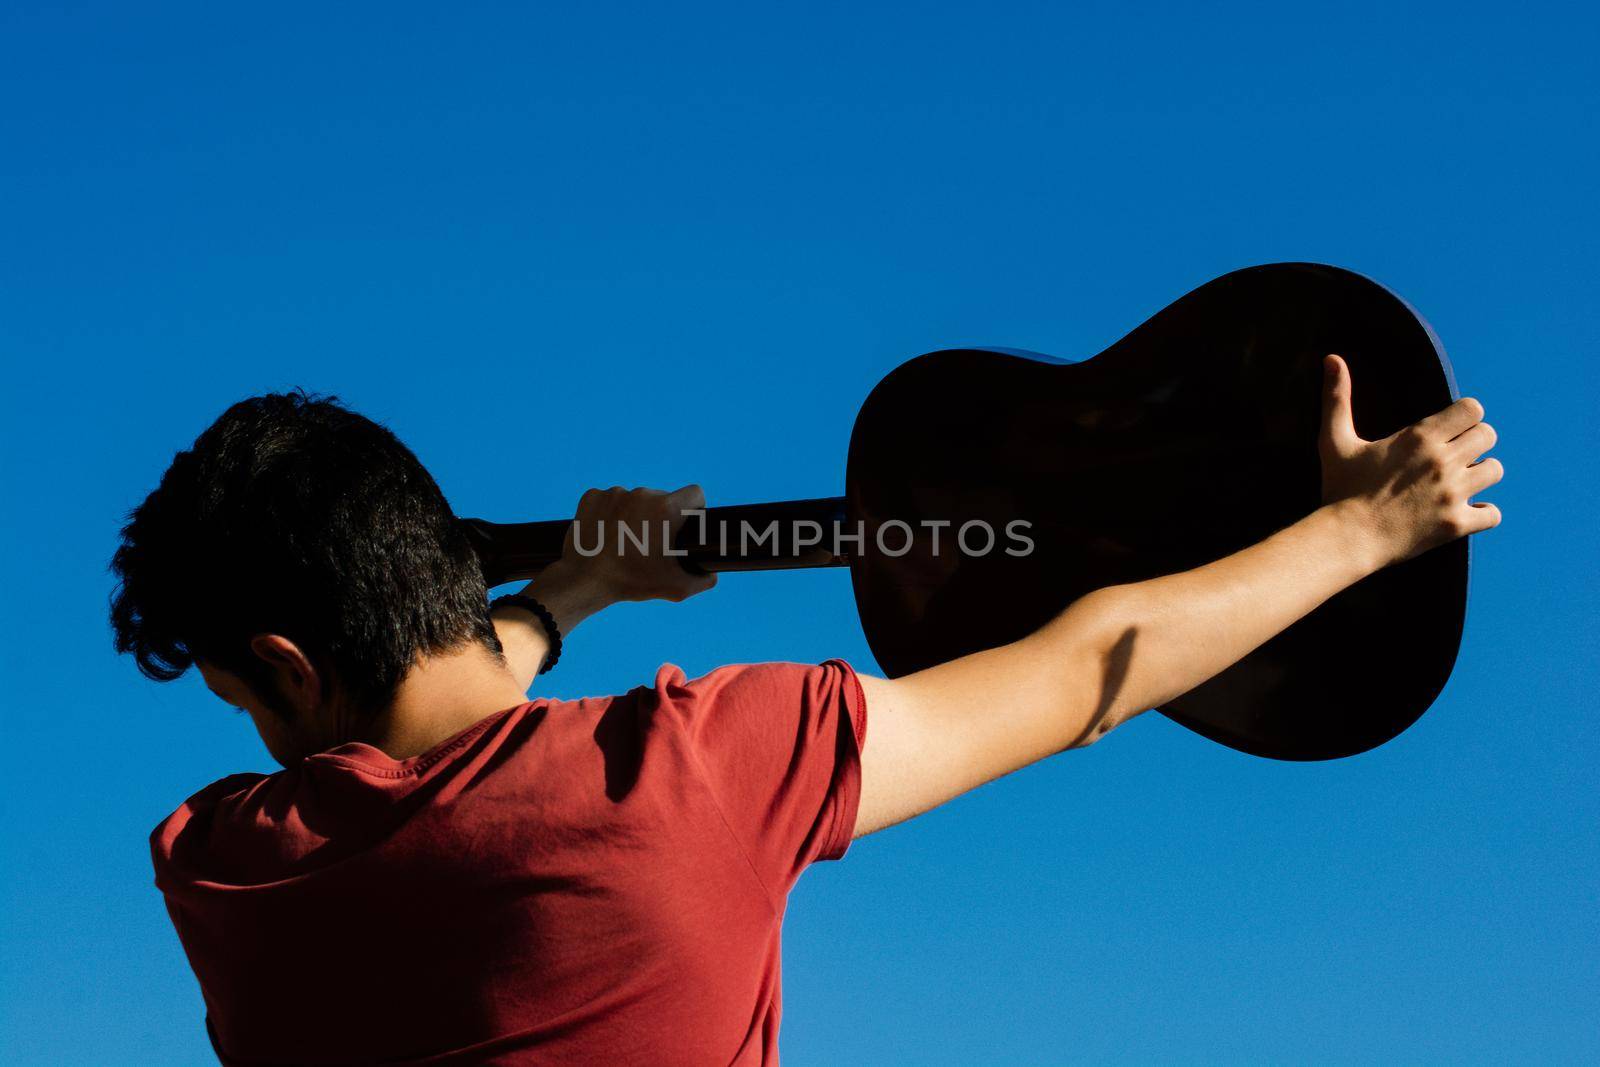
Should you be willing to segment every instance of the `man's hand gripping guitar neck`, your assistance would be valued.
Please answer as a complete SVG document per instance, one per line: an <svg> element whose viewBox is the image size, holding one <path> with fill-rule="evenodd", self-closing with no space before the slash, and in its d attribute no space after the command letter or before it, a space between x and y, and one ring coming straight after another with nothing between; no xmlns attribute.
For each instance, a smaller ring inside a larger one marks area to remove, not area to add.
<svg viewBox="0 0 1600 1067"><path fill-rule="evenodd" d="M670 493L649 489L591 489L582 496L561 559L544 570L520 591L536 599L550 611L564 637L589 616L617 602L659 599L679 601L715 586L717 576L691 574L666 549L689 513L705 507L705 497L699 486L689 485ZM541 622L532 613L512 605L495 610L492 618L509 666L524 690L532 683L549 650L549 639Z"/></svg>

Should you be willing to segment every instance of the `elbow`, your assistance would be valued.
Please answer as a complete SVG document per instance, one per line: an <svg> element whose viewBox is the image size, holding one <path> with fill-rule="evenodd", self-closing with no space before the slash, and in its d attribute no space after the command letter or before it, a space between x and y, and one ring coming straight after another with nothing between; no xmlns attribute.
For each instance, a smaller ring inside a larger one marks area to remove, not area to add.
<svg viewBox="0 0 1600 1067"><path fill-rule="evenodd" d="M1073 657L1078 666L1076 684L1070 687L1074 694L1073 719L1082 725L1067 748L1084 748L1097 742L1118 726L1145 710L1135 685L1135 660L1141 627L1140 597L1125 587L1108 587L1079 598L1058 621L1068 626L1080 654Z"/></svg>

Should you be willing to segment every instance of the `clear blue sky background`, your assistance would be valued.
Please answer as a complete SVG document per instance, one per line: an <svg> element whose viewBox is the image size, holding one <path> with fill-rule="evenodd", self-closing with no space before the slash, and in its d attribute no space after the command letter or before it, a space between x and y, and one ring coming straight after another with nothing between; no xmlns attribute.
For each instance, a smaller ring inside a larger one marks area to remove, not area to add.
<svg viewBox="0 0 1600 1067"><path fill-rule="evenodd" d="M250 728L188 680L156 687L111 654L104 612L115 530L180 448L237 397L293 385L334 393L395 429L431 467L460 512L507 520L562 515L586 485L703 482L716 502L836 493L854 411L878 377L917 352L970 342L1087 355L1191 287L1236 266L1286 259L1332 261L1379 277L1423 309L1502 434L1504 528L1479 542L1465 648L1449 688L1421 724L1378 752L1326 765L1285 765L1239 756L1149 716L1090 751L1062 756L872 840L803 879L787 919L784 1057L790 1065L1017 1062L1580 1062L1600 1058L1600 803L1595 786L1597 169L1594 7L1462 4L1128 5L282 5L266 7L8 3L0 17L0 350L3 354L5 885L1 1060L14 1063L205 1062L202 1004L149 876L146 834L185 794L227 772L271 767ZM668 659L695 673L731 660L848 658L871 669L843 572L737 577L685 607L629 606L588 624L538 691L574 696L628 688ZM216 576L250 596L250 573Z"/></svg>

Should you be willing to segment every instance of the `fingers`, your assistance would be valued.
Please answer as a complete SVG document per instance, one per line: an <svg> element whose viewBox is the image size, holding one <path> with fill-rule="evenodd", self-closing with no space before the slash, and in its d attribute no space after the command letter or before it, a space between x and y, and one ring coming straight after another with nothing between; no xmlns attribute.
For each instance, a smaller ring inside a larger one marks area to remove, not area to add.
<svg viewBox="0 0 1600 1067"><path fill-rule="evenodd" d="M1468 467L1465 476L1466 496L1471 497L1500 482L1504 475L1503 466L1499 460L1492 457Z"/></svg>
<svg viewBox="0 0 1600 1067"><path fill-rule="evenodd" d="M1348 366L1341 356L1329 354L1324 361L1323 419L1321 442L1323 448L1340 455L1349 454L1360 442L1353 423L1352 398L1353 391L1351 375Z"/></svg>
<svg viewBox="0 0 1600 1067"><path fill-rule="evenodd" d="M1479 422L1460 434L1449 444L1452 452L1472 462L1493 448L1497 441L1497 434L1491 425L1485 422Z"/></svg>
<svg viewBox="0 0 1600 1067"><path fill-rule="evenodd" d="M698 484L689 484L671 492L642 487L627 489L617 486L590 489L580 498L572 531L567 535L570 548L581 526L584 544L608 545L610 558L644 562L648 566L670 566L668 572L674 593L651 592L647 595L681 599L709 589L715 584L714 576L699 574L692 577L681 567L683 556L672 548L685 524L698 515L704 524L705 493ZM645 588L659 589L659 574L642 580ZM628 579L634 584L640 584L636 574Z"/></svg>
<svg viewBox="0 0 1600 1067"><path fill-rule="evenodd" d="M1420 421L1415 427L1417 431L1427 436L1440 437L1447 441L1455 438L1482 420L1484 416L1484 406L1474 398L1466 397L1457 401L1441 411Z"/></svg>
<svg viewBox="0 0 1600 1067"><path fill-rule="evenodd" d="M580 497L580 505L587 501L591 503L604 499L621 500L625 499L644 500L665 499L676 506L691 507L703 505L705 500L703 488L696 484L689 484L671 492L645 487L625 488L619 485L613 485L607 489L591 488Z"/></svg>
<svg viewBox="0 0 1600 1067"><path fill-rule="evenodd" d="M1468 534L1481 532L1498 526L1503 519L1500 511L1493 503L1477 503L1468 506L1465 510L1468 514L1464 521L1465 528L1463 532Z"/></svg>
<svg viewBox="0 0 1600 1067"><path fill-rule="evenodd" d="M1498 526L1502 520L1502 515L1498 507L1491 502L1468 503L1452 512L1446 528L1454 536L1465 536L1481 532ZM1500 482L1504 474L1503 467L1499 460L1492 457L1466 468L1464 484L1468 498Z"/></svg>
<svg viewBox="0 0 1600 1067"><path fill-rule="evenodd" d="M691 484L669 493L656 489L644 487L629 489L616 485L607 489L591 488L581 496L576 513L581 518L608 516L625 516L649 518L667 515L675 516L683 510L694 510L705 506L704 492L700 486Z"/></svg>

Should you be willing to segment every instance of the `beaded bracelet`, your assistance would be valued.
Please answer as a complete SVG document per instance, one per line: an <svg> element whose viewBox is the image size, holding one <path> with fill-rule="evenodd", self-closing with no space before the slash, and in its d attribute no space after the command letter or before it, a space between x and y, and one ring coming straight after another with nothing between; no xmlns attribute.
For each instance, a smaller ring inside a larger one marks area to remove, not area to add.
<svg viewBox="0 0 1600 1067"><path fill-rule="evenodd" d="M542 624L548 637L549 647L543 663L537 673L542 674L552 670L560 658L562 647L562 636L552 613L541 603L531 596L524 594L507 594L496 598L488 605L491 613L496 609L505 606L515 607L533 614Z"/></svg>

